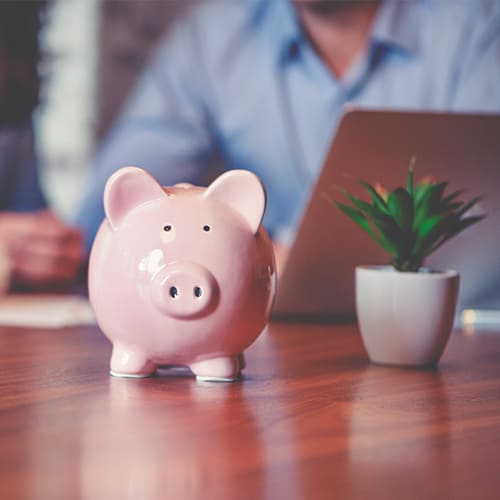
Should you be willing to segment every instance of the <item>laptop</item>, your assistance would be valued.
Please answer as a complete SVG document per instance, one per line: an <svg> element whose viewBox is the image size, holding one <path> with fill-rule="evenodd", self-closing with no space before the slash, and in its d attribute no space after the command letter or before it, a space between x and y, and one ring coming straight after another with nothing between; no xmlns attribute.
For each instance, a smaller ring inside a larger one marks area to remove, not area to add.
<svg viewBox="0 0 500 500"><path fill-rule="evenodd" d="M437 181L450 181L446 192L466 188L464 199L470 199L482 193L485 198L471 210L475 213L487 213L487 218L466 230L445 244L424 262L427 268L458 270L461 276L458 311L464 308L500 308L500 115L370 110L350 109L345 112L331 146L320 176L312 192L278 283L277 295L273 312L275 317L290 315L337 319L354 316L354 270L357 265L389 264L389 257L359 227L327 199L345 200L334 186L340 186L363 199L368 199L368 195L358 183L359 179L381 184L388 190L405 185L410 159L416 156L414 181L431 174Z"/></svg>

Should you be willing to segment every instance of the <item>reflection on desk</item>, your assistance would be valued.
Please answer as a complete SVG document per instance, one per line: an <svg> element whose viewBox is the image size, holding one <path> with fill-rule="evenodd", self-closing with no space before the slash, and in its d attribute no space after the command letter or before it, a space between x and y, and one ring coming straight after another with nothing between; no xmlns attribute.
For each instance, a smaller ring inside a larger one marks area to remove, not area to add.
<svg viewBox="0 0 500 500"><path fill-rule="evenodd" d="M273 324L248 351L245 380L232 384L200 383L184 372L164 371L161 376L139 380L114 379L107 374L111 346L95 327L48 330L0 328L0 498L84 499L197 498L238 499L395 498L496 499L500 488L500 466L497 459L500 436L500 337L497 333L453 334L437 371L409 370L371 365L367 360L355 325Z"/></svg>

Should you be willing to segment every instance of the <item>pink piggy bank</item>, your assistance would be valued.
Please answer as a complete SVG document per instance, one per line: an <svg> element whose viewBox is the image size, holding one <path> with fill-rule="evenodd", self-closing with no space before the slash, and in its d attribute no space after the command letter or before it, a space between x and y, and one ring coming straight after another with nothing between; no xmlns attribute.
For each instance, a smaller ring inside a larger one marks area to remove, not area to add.
<svg viewBox="0 0 500 500"><path fill-rule="evenodd" d="M265 190L259 179L249 171L235 170L224 173L206 189L185 184L164 188L145 170L125 166L108 179L104 194L105 220L99 230L92 249L89 266L89 295L99 326L113 344L110 368L111 375L125 377L145 377L153 374L159 365L187 365L199 380L233 381L238 378L245 365L243 352L258 336L267 324L274 296L276 276L272 244L261 224L266 202Z"/></svg>

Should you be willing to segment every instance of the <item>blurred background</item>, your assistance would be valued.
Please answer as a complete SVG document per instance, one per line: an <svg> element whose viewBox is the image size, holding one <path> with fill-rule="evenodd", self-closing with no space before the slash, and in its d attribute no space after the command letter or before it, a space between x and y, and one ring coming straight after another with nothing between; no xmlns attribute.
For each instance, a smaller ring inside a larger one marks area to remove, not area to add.
<svg viewBox="0 0 500 500"><path fill-rule="evenodd" d="M53 210L64 220L70 220L81 200L82 190L90 170L91 157L97 145L111 125L146 61L161 37L169 28L180 13L193 4L194 0L51 0L46 5L40 34L41 60L40 68L41 82L41 94L35 124L42 186Z"/></svg>
<svg viewBox="0 0 500 500"><path fill-rule="evenodd" d="M108 177L121 165L143 165L164 185L185 181L206 185L218 167L249 168L266 184L268 204L263 222L275 245L278 262L283 262L346 105L368 109L419 110L497 113L500 109L499 76L500 0L413 1L349 0L230 0L219 2L195 0L0 0L0 153L0 251L15 282L31 285L70 281L83 269L91 244L104 215L103 190ZM143 69L152 54L179 18L197 2L201 8L175 31L145 75ZM363 139L357 138L352 147L364 148ZM36 142L33 149L32 117ZM39 190L38 174L46 200ZM369 166L377 171L374 159Z"/></svg>

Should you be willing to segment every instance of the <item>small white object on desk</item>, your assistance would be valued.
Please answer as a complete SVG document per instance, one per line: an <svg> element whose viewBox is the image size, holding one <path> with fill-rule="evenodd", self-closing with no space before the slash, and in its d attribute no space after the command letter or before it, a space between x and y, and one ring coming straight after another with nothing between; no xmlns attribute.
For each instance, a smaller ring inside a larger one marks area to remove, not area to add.
<svg viewBox="0 0 500 500"><path fill-rule="evenodd" d="M462 325L466 331L470 332L476 329L479 330L484 329L488 330L493 328L497 330L500 326L500 310L494 310L466 309L461 312L460 319Z"/></svg>
<svg viewBox="0 0 500 500"><path fill-rule="evenodd" d="M82 325L95 325L95 317L92 309L87 299L80 296L67 295L11 294L0 298L0 326L10 326L36 328L59 328Z"/></svg>

